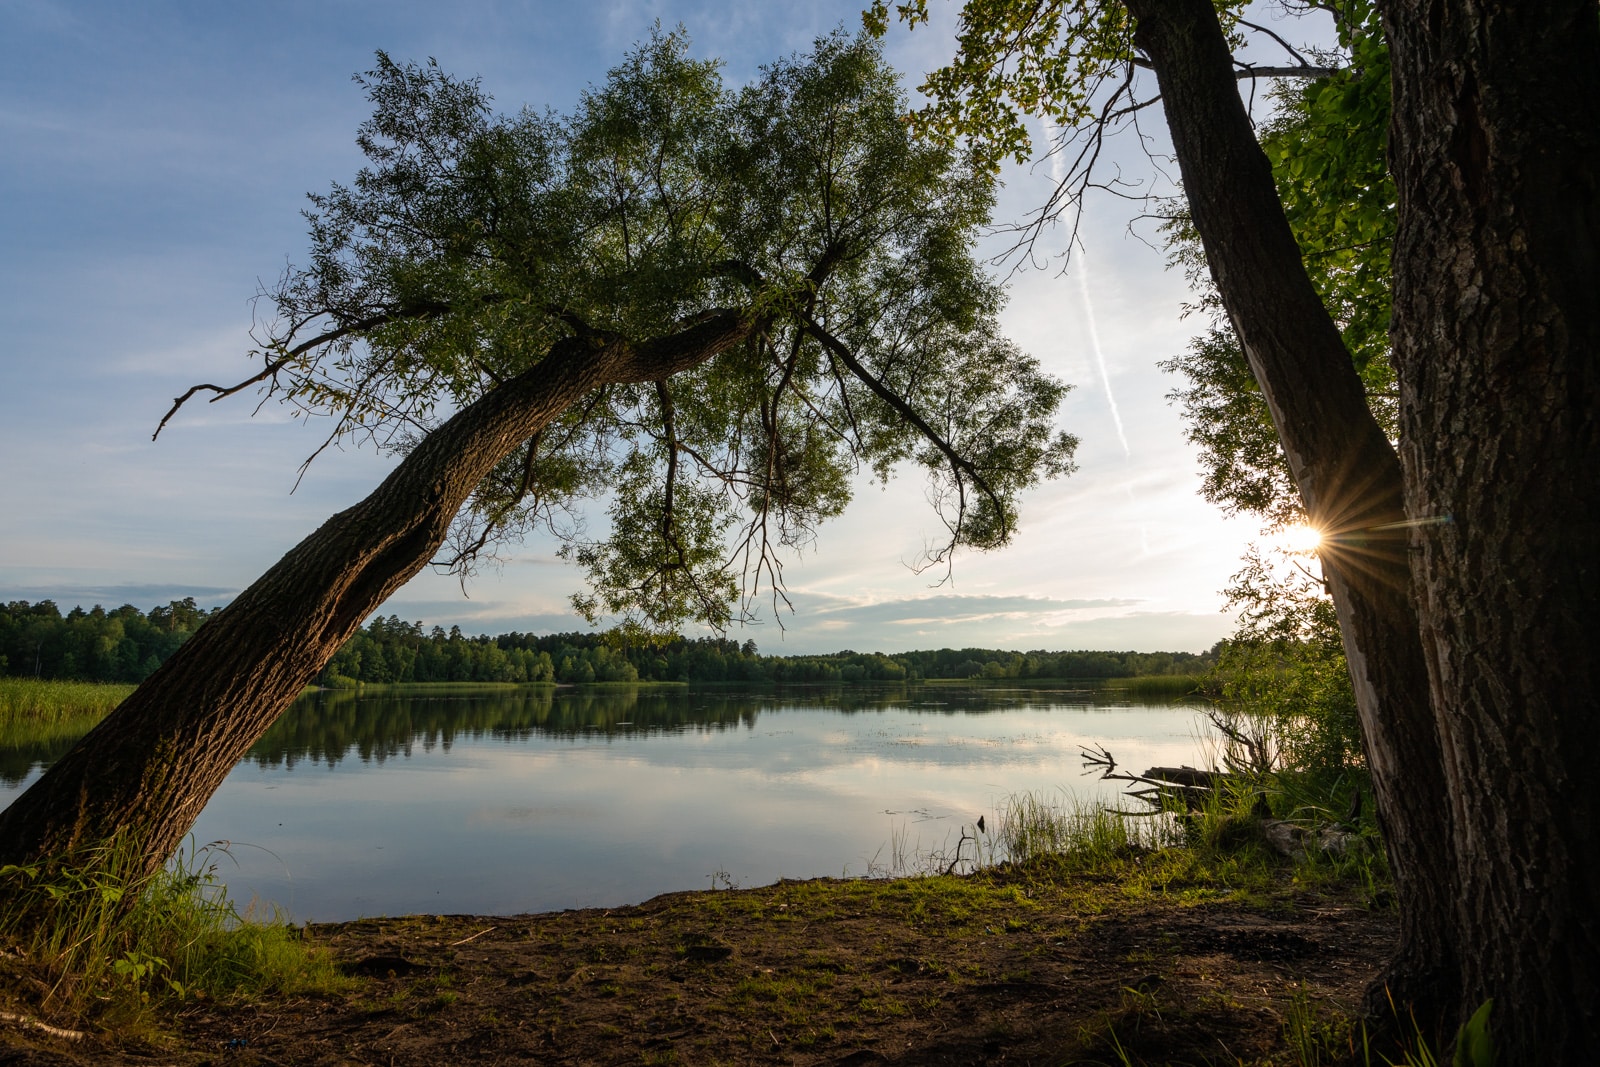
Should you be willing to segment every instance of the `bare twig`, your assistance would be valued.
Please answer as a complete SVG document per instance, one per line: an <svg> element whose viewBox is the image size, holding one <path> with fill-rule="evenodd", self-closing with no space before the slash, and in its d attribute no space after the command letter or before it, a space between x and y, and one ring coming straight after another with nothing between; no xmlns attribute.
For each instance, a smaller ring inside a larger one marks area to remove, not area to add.
<svg viewBox="0 0 1600 1067"><path fill-rule="evenodd" d="M34 1029L59 1039L71 1041L81 1041L87 1036L85 1032L56 1027L28 1016L8 1011L0 1010L0 1022L10 1023L28 1029Z"/></svg>
<svg viewBox="0 0 1600 1067"><path fill-rule="evenodd" d="M958 453L952 445L926 422L919 413L858 362L849 348L807 315L804 321L806 331L818 341L876 395L914 427L945 456L954 474L958 496L958 516L966 512L965 478L969 478L995 505L1005 535L1010 533L1005 517L1005 507L998 494L972 463Z"/></svg>
<svg viewBox="0 0 1600 1067"><path fill-rule="evenodd" d="M289 349L276 359L269 360L261 371L232 386L224 387L209 383L197 384L176 398L152 435L152 440L156 439L169 421L185 403L197 393L207 391L214 393L208 402L215 402L275 376L281 370L309 351L380 326L405 319L428 319L437 318L452 311L451 304L431 303L389 309L349 322L311 338ZM497 303L505 298L497 294L484 299L483 303ZM299 323L289 330L289 338L300 327Z"/></svg>
<svg viewBox="0 0 1600 1067"><path fill-rule="evenodd" d="M494 925L460 940L451 943L446 947L457 947L468 943L497 929Z"/></svg>

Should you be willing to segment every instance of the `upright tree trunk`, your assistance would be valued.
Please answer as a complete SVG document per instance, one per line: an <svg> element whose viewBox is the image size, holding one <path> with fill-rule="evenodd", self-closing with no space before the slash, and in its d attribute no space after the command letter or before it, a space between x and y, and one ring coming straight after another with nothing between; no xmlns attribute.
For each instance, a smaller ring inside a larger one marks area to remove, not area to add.
<svg viewBox="0 0 1600 1067"><path fill-rule="evenodd" d="M1427 670L1411 598L1400 463L1368 408L1350 355L1307 275L1271 175L1238 92L1230 54L1211 0L1127 0L1137 23L1135 39L1155 68L1193 222L1202 240L1216 286L1271 411L1310 520L1324 532L1323 562L1336 604L1362 725L1365 750L1402 916L1400 949L1388 972L1369 997L1370 1008L1385 1008L1391 995L1429 1021L1453 1008L1456 979L1453 832L1439 738L1430 710Z"/></svg>
<svg viewBox="0 0 1600 1067"><path fill-rule="evenodd" d="M1594 1063L1600 1026L1600 808L1594 782L1600 762L1600 289L1600 12L1593 0L1553 4L1392 0L1382 5L1394 77L1391 165L1399 190L1393 340L1401 387L1401 454L1414 535L1415 591L1452 802L1463 975L1461 1012L1493 997L1492 1025L1503 1064Z"/></svg>
<svg viewBox="0 0 1600 1067"><path fill-rule="evenodd" d="M433 558L459 508L496 463L593 388L607 383L657 380L703 361L748 336L755 326L748 316L724 311L674 336L636 345L616 340L567 338L536 366L468 406L431 434L363 502L330 518L206 624L115 710L0 815L0 863L24 863L132 833L151 870L176 848L224 777L371 612Z"/></svg>

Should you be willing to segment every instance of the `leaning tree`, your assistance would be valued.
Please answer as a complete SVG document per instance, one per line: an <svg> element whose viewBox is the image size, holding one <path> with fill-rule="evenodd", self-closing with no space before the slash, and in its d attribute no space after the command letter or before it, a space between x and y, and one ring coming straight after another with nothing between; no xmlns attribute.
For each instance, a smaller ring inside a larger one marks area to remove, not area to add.
<svg viewBox="0 0 1600 1067"><path fill-rule="evenodd" d="M1329 74L1299 55L1286 71L1255 68L1229 51L1249 28L1283 41L1272 28L1251 23L1237 0L968 0L955 63L929 77L932 126L951 140L969 133L994 156L1028 153L1024 114L1043 113L1079 133L1080 162L1092 168L1108 127L1164 112L1188 208L1223 309L1266 401L1305 510L1326 535L1321 555L1337 609L1402 917L1401 946L1370 1003L1384 1004L1384 986L1436 1038L1490 999L1502 1064L1587 1063L1600 1022L1600 803L1585 783L1600 759L1595 640L1600 623L1600 301L1600 15L1594 0L1533 4L1472 0L1376 0L1392 97L1387 166L1395 184L1390 336L1398 393L1395 439L1373 417L1345 337L1308 275L1240 89L1264 73ZM1360 21L1361 2L1283 3L1283 8ZM912 22L927 16L926 0L896 6ZM889 13L881 1L869 16L881 29Z"/></svg>
<svg viewBox="0 0 1600 1067"><path fill-rule="evenodd" d="M363 80L375 109L358 136L369 163L350 184L312 198L310 259L266 294L275 312L254 355L261 366L237 385L197 385L175 403L260 389L306 414L332 416L331 440L361 434L405 456L371 496L328 520L217 615L0 816L0 863L59 856L85 845L131 835L151 868L174 848L226 774L370 613L428 564L467 571L497 545L539 526L560 534L591 582L579 609L647 628L700 620L722 627L749 609L758 589L781 607L783 553L807 543L819 522L840 512L862 467L881 479L906 462L925 466L946 537L929 555L941 564L960 546L997 547L1014 532L1019 490L1070 469L1074 440L1051 426L1063 388L998 333L1001 292L970 253L992 204L992 179L957 152L915 139L903 121L907 104L875 45L834 35L741 88L724 88L715 64L691 60L679 35L657 35L584 96L574 114L493 114L478 83L384 57ZM608 536L587 539L575 509L585 496L608 499Z"/></svg>

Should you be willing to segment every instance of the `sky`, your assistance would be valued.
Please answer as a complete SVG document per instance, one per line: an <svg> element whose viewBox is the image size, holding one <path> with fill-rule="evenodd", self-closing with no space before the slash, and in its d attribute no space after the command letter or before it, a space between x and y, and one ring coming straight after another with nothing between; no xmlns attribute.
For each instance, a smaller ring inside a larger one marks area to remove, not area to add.
<svg viewBox="0 0 1600 1067"><path fill-rule="evenodd" d="M362 162L353 137L368 108L351 75L371 68L374 49L480 77L500 108L567 108L657 22L686 27L697 55L722 58L729 83L750 79L762 62L808 48L818 34L859 24L860 0L780 4L771 0L524 2L113 3L0 0L0 599L148 607L191 595L204 606L224 604L318 524L374 489L395 460L354 447L322 454L296 486L300 465L327 432L244 395L215 405L190 404L153 443L150 435L173 398L198 381L230 384L245 376L254 293L305 254L304 195L351 178ZM976 646L1023 649L1204 650L1232 629L1221 592L1257 526L1225 517L1199 496L1199 468L1167 393L1180 384L1156 365L1182 350L1201 323L1183 318L1187 285L1124 201L1091 201L1069 274L1050 256L1010 276L1005 331L1073 388L1059 418L1080 440L1076 474L1028 492L1014 543L990 554L962 554L944 585L908 566L939 529L916 471L886 487L861 483L854 502L787 571L794 612L731 633L773 654ZM531 540L466 584L427 570L392 597L380 613L477 633L590 629L567 605L583 578L555 557L555 544ZM949 11L937 6L934 27L891 34L887 54L912 85L951 54ZM1052 184L1048 164L1008 169L999 217L1018 218L1044 201ZM1140 176L1153 169L1136 144L1120 144L1113 162ZM1050 234L1039 251L1059 254L1065 238Z"/></svg>

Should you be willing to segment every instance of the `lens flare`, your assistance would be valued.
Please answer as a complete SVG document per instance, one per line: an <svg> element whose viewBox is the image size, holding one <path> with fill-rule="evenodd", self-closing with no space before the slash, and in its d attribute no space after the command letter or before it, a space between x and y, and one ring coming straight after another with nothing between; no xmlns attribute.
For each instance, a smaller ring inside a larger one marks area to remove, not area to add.
<svg viewBox="0 0 1600 1067"><path fill-rule="evenodd" d="M1291 554L1302 554L1307 555L1315 553L1321 545L1323 538L1322 531L1312 526L1304 524L1297 524L1280 529L1273 536L1273 540L1282 550Z"/></svg>

